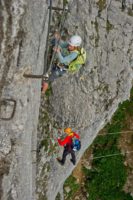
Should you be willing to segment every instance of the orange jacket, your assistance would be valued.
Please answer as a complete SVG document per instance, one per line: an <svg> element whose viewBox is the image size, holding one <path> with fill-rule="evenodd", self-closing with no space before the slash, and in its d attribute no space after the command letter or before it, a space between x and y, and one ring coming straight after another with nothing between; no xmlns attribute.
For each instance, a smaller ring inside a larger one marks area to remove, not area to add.
<svg viewBox="0 0 133 200"><path fill-rule="evenodd" d="M64 137L66 138L62 140L60 139L58 139L58 142L60 146L63 146L67 144L72 144L72 138L75 137L78 139L80 139L80 137L77 133L73 132L73 136L66 135L68 136Z"/></svg>

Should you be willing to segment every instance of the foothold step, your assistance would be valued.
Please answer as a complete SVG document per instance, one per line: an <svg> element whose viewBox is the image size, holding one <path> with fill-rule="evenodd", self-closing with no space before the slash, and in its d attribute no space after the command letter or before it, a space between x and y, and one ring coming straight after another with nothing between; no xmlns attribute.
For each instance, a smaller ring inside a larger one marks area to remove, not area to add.
<svg viewBox="0 0 133 200"><path fill-rule="evenodd" d="M52 10L57 10L61 11L66 10L64 11L69 11L69 9L67 8L63 9L65 8L53 7L52 6ZM50 9L50 6L47 8Z"/></svg>
<svg viewBox="0 0 133 200"><path fill-rule="evenodd" d="M7 98L0 100L0 116L0 120L11 120L14 116L16 110L16 106L17 104L16 100L12 99L5 99ZM5 112L5 115L9 115L6 113L11 113L9 116L2 116L1 112L2 113L3 113ZM2 111L3 109L3 112ZM12 112L11 111L12 109Z"/></svg>

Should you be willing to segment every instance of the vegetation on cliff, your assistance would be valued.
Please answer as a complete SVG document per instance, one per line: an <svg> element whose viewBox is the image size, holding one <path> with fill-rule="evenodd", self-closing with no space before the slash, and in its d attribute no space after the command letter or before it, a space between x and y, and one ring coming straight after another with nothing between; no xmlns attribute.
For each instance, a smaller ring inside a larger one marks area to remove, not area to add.
<svg viewBox="0 0 133 200"><path fill-rule="evenodd" d="M93 159L91 163L91 170L82 165L82 172L84 175L84 183L77 186L77 190L74 194L75 188L75 180L71 176L66 180L65 185L69 186L69 181L71 184L71 189L67 196L65 191L65 199L68 199L70 193L74 195L70 198L74 200L76 196L79 192L79 190L83 191L83 184L85 191L86 195L85 199L94 200L100 199L101 200L132 200L133 198L127 189L126 193L123 188L126 183L128 177L131 172L131 168L128 164L126 151L123 151L122 145L125 145L121 141L122 136L126 131L130 131L129 123L127 123L128 120L133 118L133 90L132 88L130 100L127 100L121 104L120 104L118 109L115 113L110 123L107 124L103 130L101 130L99 134L91 146L91 150L93 155ZM127 132L127 137L132 136L132 132ZM129 143L130 151L133 147L131 143ZM127 155L131 157L132 157L132 153ZM72 180L74 180L74 184L72 184ZM114 154L117 156L110 156Z"/></svg>

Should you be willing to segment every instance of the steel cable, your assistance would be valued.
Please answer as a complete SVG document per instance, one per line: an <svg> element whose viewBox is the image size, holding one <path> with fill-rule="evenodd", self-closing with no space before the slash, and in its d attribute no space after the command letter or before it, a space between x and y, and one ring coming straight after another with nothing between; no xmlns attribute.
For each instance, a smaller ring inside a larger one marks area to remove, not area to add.
<svg viewBox="0 0 133 200"><path fill-rule="evenodd" d="M126 151L128 152L120 153L112 154L108 154L104 156L98 156L91 158L91 160L95 160L98 159L111 157L115 156L124 155L128 154L133 153L133 151Z"/></svg>
<svg viewBox="0 0 133 200"><path fill-rule="evenodd" d="M123 133L133 133L133 129L132 131L126 131L116 132L112 132L105 134L99 134L96 136L102 136L113 135Z"/></svg>
<svg viewBox="0 0 133 200"><path fill-rule="evenodd" d="M66 13L66 5L64 5L63 8L63 13L61 19L61 21L59 27L59 32L61 32L61 31L64 27L65 21L66 15L65 17ZM52 68L52 66L56 53L57 52L53 52L51 60L48 71L47 71L49 74ZM58 40L55 45L56 48L59 44L60 40ZM46 59L47 59L47 58L46 57Z"/></svg>
<svg viewBox="0 0 133 200"><path fill-rule="evenodd" d="M52 13L52 0L50 0L49 11L49 15L48 28L47 37L46 41L46 45L44 57L44 64L43 75L44 75L47 69L48 54L49 48L49 44L48 46L49 38L50 28Z"/></svg>

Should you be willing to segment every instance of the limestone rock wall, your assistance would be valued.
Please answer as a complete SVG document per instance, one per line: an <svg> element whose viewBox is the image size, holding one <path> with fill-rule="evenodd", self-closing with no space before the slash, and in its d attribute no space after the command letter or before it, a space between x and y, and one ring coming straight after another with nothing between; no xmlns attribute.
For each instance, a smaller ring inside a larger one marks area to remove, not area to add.
<svg viewBox="0 0 133 200"><path fill-rule="evenodd" d="M0 101L1 105L0 109L0 118L7 118L11 116L13 109L13 102L3 102L2 99L14 99L16 102L16 107L14 116L10 121L0 119L0 199L5 200L32 200L37 198L35 196L36 160L37 126L40 102L41 80L31 79L27 79L23 77L24 73L42 74L44 63L45 42L46 42L48 19L48 5L46 0L37 0L39 1L32 0L24 1L26 0L0 0Z"/></svg>
<svg viewBox="0 0 133 200"><path fill-rule="evenodd" d="M55 81L52 85L52 95L42 98L42 114L37 139L37 129L40 101L41 80L27 79L22 76L26 73L40 74L43 70L44 64L45 43L47 34L48 16L48 5L49 1L43 0L13 0L9 1L5 0L0 0L0 102L0 118L7 117L11 115L13 108L13 102L3 102L2 98L13 99L17 102L14 117L9 121L0 119L0 198L3 200L26 200L43 199L54 200L63 183L72 171L73 167L68 158L65 167L59 166L56 160L56 156L60 156L62 152L62 148L59 149L58 155L51 154L54 148L58 147L56 141L57 134L55 124L61 127L71 126L76 131L80 132L82 143L82 148L77 155L77 160L79 160L86 148L91 144L97 133L111 117L120 102L128 98L132 85L133 71L133 21L132 0L122 4L125 1L113 0L69 0L68 7L70 11L67 16L64 26L73 34L77 33L81 35L83 39L83 44L87 51L87 64L75 75L67 74ZM37 140L43 147L38 146L38 158L36 163L36 156ZM62 0L54 1L54 6L62 6ZM54 143L52 143L50 132L55 131ZM37 195L36 192L36 166L37 164Z"/></svg>
<svg viewBox="0 0 133 200"><path fill-rule="evenodd" d="M81 35L83 39L83 44L87 51L87 64L82 68L78 74L71 75L67 74L52 83L52 94L49 98L50 106L49 119L52 119L52 124L57 123L61 128L69 126L73 128L73 130L80 132L82 143L82 147L76 156L78 161L86 148L90 145L100 129L109 121L114 112L117 108L119 103L129 98L130 90L132 86L133 71L133 19L132 2L127 1L123 8L122 1L100 0L94 1L88 0L84 1L78 0L69 1L69 6L70 12L65 23L65 27L73 34L77 33ZM47 148L43 148L42 157L40 164L49 162L51 169L48 173L48 168L43 169L47 174L48 179L47 194L49 200L54 200L64 181L68 177L72 171L73 167L68 157L66 164L63 167L58 164L56 160L56 156L49 157L44 150ZM51 127L49 124L49 130L44 129L42 132L46 141L47 134L51 132ZM56 154L60 157L64 148L60 148L60 151ZM51 148L50 144L48 147Z"/></svg>

